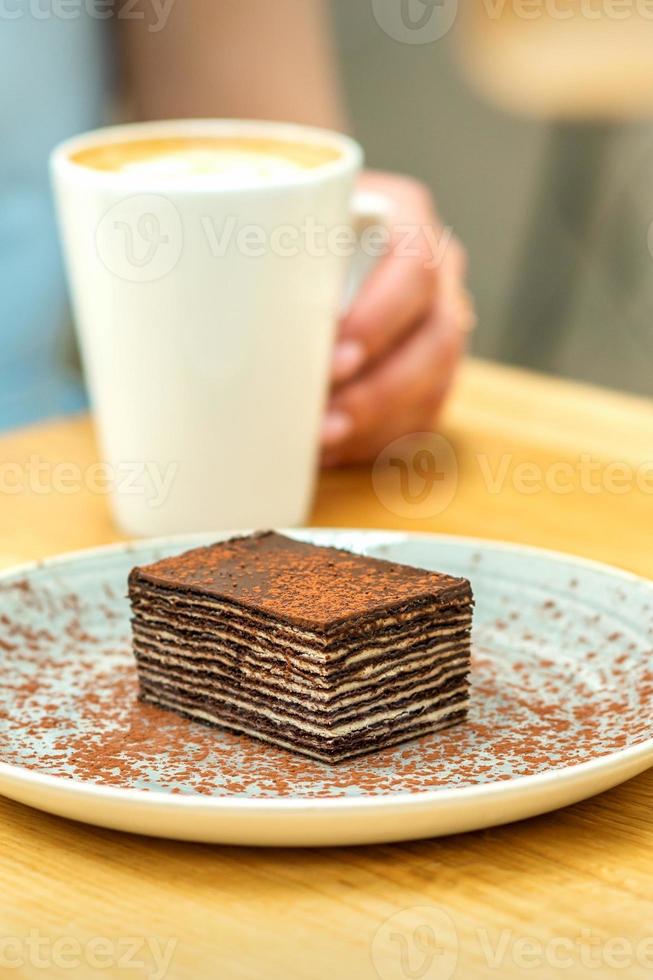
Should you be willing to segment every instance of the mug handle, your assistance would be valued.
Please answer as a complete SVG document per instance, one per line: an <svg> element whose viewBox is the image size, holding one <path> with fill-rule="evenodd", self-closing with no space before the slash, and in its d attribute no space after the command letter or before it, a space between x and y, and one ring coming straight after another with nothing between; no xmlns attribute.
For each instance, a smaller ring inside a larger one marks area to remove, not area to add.
<svg viewBox="0 0 653 980"><path fill-rule="evenodd" d="M387 252L387 247L382 251L375 248L373 253L362 248L362 238L365 232L374 227L379 227L388 230L390 226L390 218L392 203L384 194L368 191L359 191L354 194L352 201L352 224L358 240L358 246L352 256L341 308L342 316L348 311L355 299L362 285L379 261Z"/></svg>

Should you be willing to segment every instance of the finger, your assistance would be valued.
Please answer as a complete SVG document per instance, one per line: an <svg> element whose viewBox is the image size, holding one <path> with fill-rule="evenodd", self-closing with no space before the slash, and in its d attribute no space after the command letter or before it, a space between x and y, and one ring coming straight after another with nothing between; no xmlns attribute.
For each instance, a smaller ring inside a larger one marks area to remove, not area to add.
<svg viewBox="0 0 653 980"><path fill-rule="evenodd" d="M335 391L330 407L353 417L356 429L367 429L378 416L392 416L439 387L451 372L461 352L465 340L461 328L463 313L458 305L444 301L435 303L426 319L387 356L373 365L366 373L349 384Z"/></svg>
<svg viewBox="0 0 653 980"><path fill-rule="evenodd" d="M419 405L448 382L464 345L464 334L460 328L462 312L454 306L443 315L435 306L426 321L415 331L388 357L377 363L364 376L335 391L326 417L323 432L323 447L331 451L368 440L371 446L373 437L388 431L389 426L406 425L414 406Z"/></svg>
<svg viewBox="0 0 653 980"><path fill-rule="evenodd" d="M434 281L432 254L440 241L441 227L429 190L417 181L399 175L367 171L364 180L365 188L387 197L392 209L389 218L394 231L389 254L380 262L364 284L356 300L341 323L341 343L336 347L333 366L333 377L336 382L352 377L365 363L381 355L421 318L428 306Z"/></svg>
<svg viewBox="0 0 653 980"><path fill-rule="evenodd" d="M376 359L393 346L420 320L431 302L435 281L433 270L426 267L422 252L409 254L393 251L380 262L363 285L360 293L341 324L340 341L334 355L334 379L340 380L351 375L365 364Z"/></svg>
<svg viewBox="0 0 653 980"><path fill-rule="evenodd" d="M334 384L341 384L350 379L397 344L423 315L430 305L434 294L445 308L464 303L468 306L467 328L472 330L475 323L471 298L463 286L467 264L466 252L454 236L438 244L435 238L435 229L440 226L434 225L423 235L420 246L413 244L411 254L406 254L402 245L375 270L342 326L341 337L333 354L332 377ZM436 256L436 248L442 249Z"/></svg>
<svg viewBox="0 0 653 980"><path fill-rule="evenodd" d="M402 400L419 399L419 390L414 383L416 378L427 379L427 390L431 383L428 357L424 358L423 346L430 344L431 353L439 362L434 367L442 373L451 370L450 359L456 360L464 344L464 334L471 332L477 323L472 298L462 285L466 262L464 250L455 242L443 260L441 282L429 316L415 333L411 343L406 344L404 351L393 352L385 362L381 361L362 378L339 391L326 418L323 433L323 446L335 446L366 424L357 403L367 404L368 410L378 414L378 404L374 404L375 398L383 398L384 411L403 412ZM385 392L375 392L375 387L386 383L388 377L390 386L396 388L395 398L389 400ZM348 405L348 401L354 402L354 410Z"/></svg>
<svg viewBox="0 0 653 980"><path fill-rule="evenodd" d="M412 432L432 431L446 398L447 384L442 389L431 392L424 400L414 405L409 414L401 419L395 418L386 420L371 432L354 434L343 444L332 449L325 449L322 455L321 464L323 468L332 468L340 466L365 463L376 457L393 441Z"/></svg>

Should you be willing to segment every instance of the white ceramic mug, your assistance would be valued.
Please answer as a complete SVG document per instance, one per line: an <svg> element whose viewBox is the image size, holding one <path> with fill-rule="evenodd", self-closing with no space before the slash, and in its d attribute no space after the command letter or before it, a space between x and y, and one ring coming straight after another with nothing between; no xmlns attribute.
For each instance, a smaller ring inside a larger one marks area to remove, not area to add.
<svg viewBox="0 0 653 980"><path fill-rule="evenodd" d="M114 127L77 137L57 147L52 156L52 174L75 317L116 520L130 534L147 535L221 528L286 526L304 522L310 506L317 462L320 423L328 388L330 353L351 263L349 231L356 227L364 210L367 223L383 219L381 202L355 200L354 184L362 162L361 148L340 134L283 124L222 120L189 120ZM125 171L102 171L71 160L73 152L110 141L187 136L249 136L315 143L337 149L338 157L317 167L256 184L221 183L218 176L192 174L182 180Z"/></svg>

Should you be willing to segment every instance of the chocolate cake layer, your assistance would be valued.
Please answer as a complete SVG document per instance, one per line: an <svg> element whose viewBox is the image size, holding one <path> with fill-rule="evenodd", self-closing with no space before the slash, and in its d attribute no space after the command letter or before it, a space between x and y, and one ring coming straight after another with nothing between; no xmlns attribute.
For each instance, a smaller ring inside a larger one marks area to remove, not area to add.
<svg viewBox="0 0 653 980"><path fill-rule="evenodd" d="M376 704L388 704L397 698L409 695L414 697L425 690L433 693L451 679L465 680L469 672L469 666L464 656L458 656L439 663L437 667L407 677L393 685L391 697L380 691L378 685L371 685L362 690L358 689L354 692L344 692L338 697L327 700L316 696L307 697L306 692L296 692L289 686L285 688L268 684L255 686L251 681L245 683L223 672L196 667L189 669L187 663L156 660L141 656L139 660L139 672L142 680L153 679L161 683L168 681L182 687L192 681L198 691L212 689L224 697L232 696L238 699L248 699L253 705L259 703L263 708L269 701L292 714L297 711L298 693L301 697L302 705L300 717L310 713L320 717L326 723L352 715L352 721L356 720L354 714L363 704L367 710ZM359 715L363 724L366 720Z"/></svg>
<svg viewBox="0 0 653 980"><path fill-rule="evenodd" d="M240 628L254 633L264 630L266 635L282 644L292 646L301 641L326 652L343 649L343 637L351 632L351 624L340 625L337 633L302 629L287 623L270 619L267 615L257 616L250 611L226 602L207 599L188 593L173 594L167 589L161 589L133 580L130 586L130 596L134 607L146 603L148 608L158 608L165 612L166 617L176 610L179 614L192 614L205 617L218 616L221 621L234 623ZM424 621L432 622L435 615L444 618L457 612L462 614L469 612L469 596L464 595L459 598L453 597L447 602L417 603L405 609L394 610L391 615L355 619L355 641L363 645L371 634L377 638L404 630L409 623L416 627Z"/></svg>
<svg viewBox="0 0 653 980"><path fill-rule="evenodd" d="M240 647L243 655L253 650L264 659L281 664L289 662L300 663L308 668L334 676L346 671L352 671L371 659L386 657L389 650L402 650L406 656L413 650L435 641L448 642L460 635L468 632L471 625L471 615L444 618L436 627L432 621L421 621L419 628L410 627L404 632L393 633L389 640L387 634L371 640L364 644L343 643L341 650L330 652L318 649L305 642L292 644L280 643L261 632L251 632L226 619L199 618L181 611L181 606L176 613L174 628L169 625L164 612L154 606L145 610L135 608L138 625L143 632L166 633L173 639L193 639L200 643L225 643L235 648Z"/></svg>
<svg viewBox="0 0 653 980"><path fill-rule="evenodd" d="M227 728L262 739L322 761L334 763L375 750L392 746L422 735L449 727L465 720L467 694L458 694L428 712L423 709L412 714L405 712L403 717L389 719L383 724L361 731L342 734L336 737L303 731L300 742L296 731L245 709L233 712L225 706L215 704L199 697L169 696L159 690L151 691L148 685L143 685L141 698L147 702L175 710L196 720Z"/></svg>
<svg viewBox="0 0 653 980"><path fill-rule="evenodd" d="M443 699L453 693L467 692L467 672L456 669L433 682L415 686L412 690L396 691L390 700L373 699L368 703L346 706L340 710L318 709L311 705L304 706L301 711L286 700L271 696L254 697L220 683L194 678L185 678L165 672L149 671L141 676L141 683L152 690L167 691L169 695L198 696L224 709L247 710L256 713L286 727L287 731L295 730L299 733L312 730L325 737L365 730L380 721L385 721L405 708L416 709L420 704L427 708L431 706L435 698ZM360 714L364 707L364 717Z"/></svg>
<svg viewBox="0 0 653 980"><path fill-rule="evenodd" d="M326 761L336 761L456 723L464 718L469 695L470 638L473 598L467 580L298 542L269 532L201 548L132 572L129 579L134 645L143 699L211 724L220 724Z"/></svg>
<svg viewBox="0 0 653 980"><path fill-rule="evenodd" d="M176 662L191 671L195 669L223 673L239 679L244 683L248 680L257 689L270 685L284 689L291 688L304 696L315 697L332 702L342 693L374 687L424 670L434 669L456 657L467 656L467 639L463 637L439 647L435 654L429 646L418 649L409 657L402 657L400 663L388 663L387 658L375 661L353 675L343 675L330 685L316 674L298 673L288 664L271 665L262 661L257 664L254 658L241 658L238 663L234 663L231 650L225 647L189 646L183 655L175 644L166 643L163 636L144 632L138 627L134 627L134 634L137 641L137 658L141 667L145 661L156 662Z"/></svg>

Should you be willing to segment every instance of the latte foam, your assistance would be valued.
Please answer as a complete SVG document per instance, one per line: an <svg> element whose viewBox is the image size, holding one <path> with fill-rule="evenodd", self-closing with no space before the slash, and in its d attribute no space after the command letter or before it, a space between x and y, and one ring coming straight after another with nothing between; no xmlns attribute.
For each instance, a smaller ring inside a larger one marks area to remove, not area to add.
<svg viewBox="0 0 653 980"><path fill-rule="evenodd" d="M339 159L339 151L331 147L315 144L254 137L176 137L144 139L103 144L79 150L71 155L73 162L94 169L170 179L198 176L215 176L228 183L250 182L266 182L322 166Z"/></svg>

